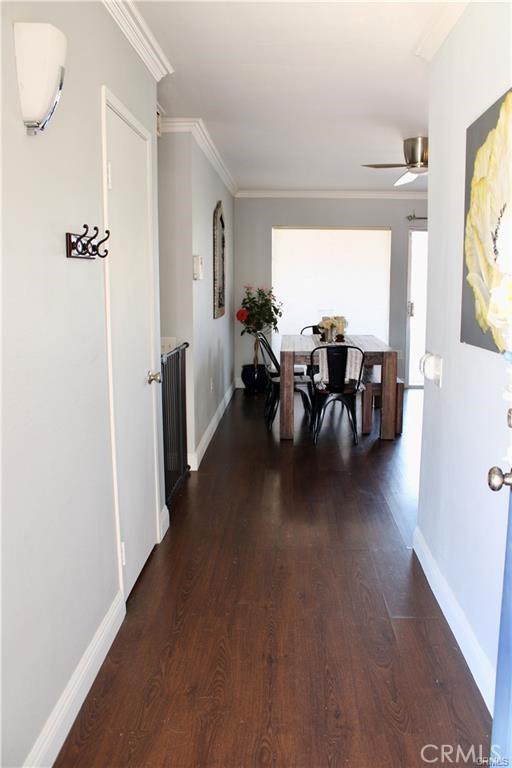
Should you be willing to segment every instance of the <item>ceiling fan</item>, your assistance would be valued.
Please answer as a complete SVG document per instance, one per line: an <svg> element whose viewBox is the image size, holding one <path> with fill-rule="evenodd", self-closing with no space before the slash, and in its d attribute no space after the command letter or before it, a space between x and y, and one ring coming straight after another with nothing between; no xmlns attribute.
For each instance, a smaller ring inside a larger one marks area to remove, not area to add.
<svg viewBox="0 0 512 768"><path fill-rule="evenodd" d="M395 181L394 186L400 186L411 182L419 175L426 175L428 172L428 137L414 137L405 139L403 143L403 147L405 163L387 164L374 164L362 165L364 167L380 169L399 168L406 168L407 170Z"/></svg>

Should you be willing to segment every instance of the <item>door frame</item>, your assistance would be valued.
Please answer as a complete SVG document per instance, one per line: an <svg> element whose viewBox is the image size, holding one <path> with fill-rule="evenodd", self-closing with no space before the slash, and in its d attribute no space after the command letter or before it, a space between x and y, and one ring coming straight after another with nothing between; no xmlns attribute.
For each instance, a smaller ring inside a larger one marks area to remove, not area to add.
<svg viewBox="0 0 512 768"><path fill-rule="evenodd" d="M423 385L411 385L409 381L410 347L410 317L408 311L409 303L411 299L411 286L412 242L412 234L415 232L428 232L428 226L417 226L415 227L410 227L408 231L408 245L407 268L407 282L406 305L406 324L405 335L406 341L405 364L405 384L406 388L415 389L422 389Z"/></svg>
<svg viewBox="0 0 512 768"><path fill-rule="evenodd" d="M153 172L154 137L150 132L104 84L101 88L102 183L103 199L103 229L109 229L109 183L107 125L107 116L109 108L120 118L141 138L146 142L147 198L148 229L147 236L151 269L150 279L153 286L151 313L151 359L147 361L151 370L155 370L156 360L160 371L160 342L157 333L159 310L157 272L157 252L155 230L153 197L154 193ZM119 486L115 426L115 410L113 378L110 278L110 266L108 257L103 260L106 334L107 344L107 364L109 411L113 480L114 514L115 522L119 585L125 600L129 597L125 592L123 566L123 556L119 499ZM161 541L160 509L161 498L160 460L158 416L161 412L161 395L159 387L151 387L151 402L153 434L155 503L154 517L155 531L155 545Z"/></svg>

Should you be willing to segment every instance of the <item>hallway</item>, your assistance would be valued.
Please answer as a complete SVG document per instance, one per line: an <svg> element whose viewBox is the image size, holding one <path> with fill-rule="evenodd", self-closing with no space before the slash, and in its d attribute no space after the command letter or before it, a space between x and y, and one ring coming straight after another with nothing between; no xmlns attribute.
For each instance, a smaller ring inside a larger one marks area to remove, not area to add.
<svg viewBox="0 0 512 768"><path fill-rule="evenodd" d="M296 444L282 444L265 430L260 401L236 392L198 472L193 474L175 506L171 529L146 565L129 600L127 617L57 760L56 768L193 768L250 768L270 765L299 768L412 768L425 765L419 754L424 744L479 745L488 745L490 718L472 677L411 550L419 456L420 391L408 392L404 437L384 445L374 433L353 448L345 423L341 445L333 426L338 426L338 411L314 448L297 411Z"/></svg>

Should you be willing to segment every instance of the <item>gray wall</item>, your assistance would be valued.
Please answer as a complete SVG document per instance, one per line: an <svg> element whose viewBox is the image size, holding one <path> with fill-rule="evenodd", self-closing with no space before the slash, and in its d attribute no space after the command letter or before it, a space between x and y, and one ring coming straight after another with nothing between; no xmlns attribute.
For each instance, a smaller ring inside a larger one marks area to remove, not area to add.
<svg viewBox="0 0 512 768"><path fill-rule="evenodd" d="M164 133L159 142L160 278L161 304L161 334L191 343L187 359L187 397L188 447L190 462L194 468L197 452L210 424L233 382L233 336L234 332L233 311L234 282L233 237L233 198L196 142L191 133ZM226 308L224 317L213 319L213 213L218 199L223 201L226 226ZM204 264L204 280L193 281L193 254L202 255Z"/></svg>
<svg viewBox="0 0 512 768"><path fill-rule="evenodd" d="M471 3L432 63L430 91L429 257L427 349L444 357L442 389L426 381L425 394L419 513L415 546L433 588L488 705L492 710L507 517L507 493L492 494L487 487L486 478L489 467L503 463L509 437L506 422L506 405L502 396L505 383L505 364L501 355L460 342L463 250L466 128L509 88L512 80L510 5L503 3Z"/></svg>
<svg viewBox="0 0 512 768"><path fill-rule="evenodd" d="M158 189L159 211L160 281L161 335L175 337L178 344L185 342L192 344L194 319L193 304L193 274L192 251L193 223L192 180L192 136L188 133L175 134L165 134L158 139ZM195 450L194 358L193 346L186 352L186 365L187 375L186 386L187 408L188 452L191 456Z"/></svg>
<svg viewBox="0 0 512 768"><path fill-rule="evenodd" d="M271 198L265 199L237 198L235 202L235 301L237 307L243 295L245 284L270 286L272 278L272 226L309 227L390 227L392 231L391 250L390 315L390 344L401 351L400 372L403 377L406 340L407 268L408 254L408 232L412 225L405 218L415 209L417 216L426 215L427 200L379 199L323 199ZM235 355L235 366L236 376L240 376L241 365L251 360L251 341L247 336L239 337L239 324L236 330Z"/></svg>
<svg viewBox="0 0 512 768"><path fill-rule="evenodd" d="M233 197L194 140L192 148L193 226L193 254L202 255L204 263L204 280L193 282L194 332L195 429L196 446L199 444L220 403L234 380L234 278L233 239ZM225 220L226 248L225 257L226 301L225 313L221 318L213 319L213 212L218 200L222 200Z"/></svg>
<svg viewBox="0 0 512 768"><path fill-rule="evenodd" d="M83 222L102 225L102 182L100 88L105 83L151 132L154 128L156 92L155 82L101 3L38 3L2 3L3 25L2 109L3 129L3 500L3 766L21 766L118 592L118 582L109 427L103 262L84 262L65 259L65 232L79 230ZM44 135L27 138L19 108L12 33L12 21L41 21L53 23L68 36L65 91L52 123Z"/></svg>

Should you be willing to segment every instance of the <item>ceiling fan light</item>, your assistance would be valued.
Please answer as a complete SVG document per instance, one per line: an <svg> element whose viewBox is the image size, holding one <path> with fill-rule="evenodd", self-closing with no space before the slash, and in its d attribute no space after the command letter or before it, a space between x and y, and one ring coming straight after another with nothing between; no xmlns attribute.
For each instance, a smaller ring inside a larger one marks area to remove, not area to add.
<svg viewBox="0 0 512 768"><path fill-rule="evenodd" d="M407 165L420 167L428 164L428 137L415 137L413 138L408 138L404 140L404 155Z"/></svg>

